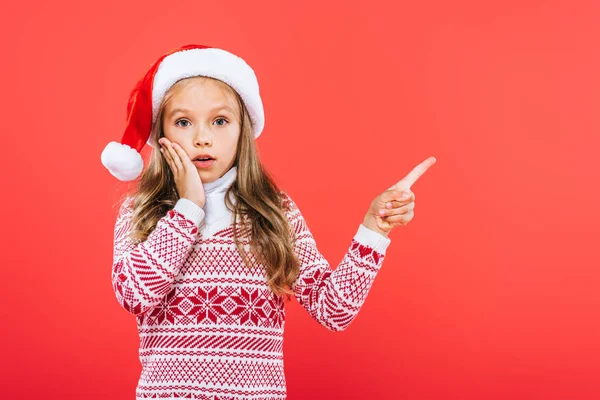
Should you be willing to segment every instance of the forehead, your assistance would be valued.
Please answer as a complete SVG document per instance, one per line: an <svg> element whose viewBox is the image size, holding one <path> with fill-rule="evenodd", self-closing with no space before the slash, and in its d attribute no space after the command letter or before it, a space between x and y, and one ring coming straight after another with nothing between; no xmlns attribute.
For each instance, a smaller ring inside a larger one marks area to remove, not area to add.
<svg viewBox="0 0 600 400"><path fill-rule="evenodd" d="M207 112L216 109L227 109L232 112L237 112L239 108L236 96L232 89L222 82L218 80L201 77L194 77L177 82L170 90L170 99L165 105L165 112L171 113L178 109L186 109L198 112Z"/></svg>

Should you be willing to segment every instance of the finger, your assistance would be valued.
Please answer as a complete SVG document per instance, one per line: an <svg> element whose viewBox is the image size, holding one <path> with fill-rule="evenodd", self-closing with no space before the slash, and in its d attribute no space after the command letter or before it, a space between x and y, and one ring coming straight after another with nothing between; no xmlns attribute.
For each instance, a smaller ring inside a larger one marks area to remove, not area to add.
<svg viewBox="0 0 600 400"><path fill-rule="evenodd" d="M185 169L189 168L191 164L191 161L189 157L185 151L181 146L176 143L173 143L173 147L179 158L182 164L182 168Z"/></svg>
<svg viewBox="0 0 600 400"><path fill-rule="evenodd" d="M158 139L158 141L160 148L162 151L163 156L168 159L169 155L167 151L167 147L170 143L168 139L166 137L162 137Z"/></svg>
<svg viewBox="0 0 600 400"><path fill-rule="evenodd" d="M415 167L405 178L401 180L400 185L403 189L409 189L436 161L435 157L430 157Z"/></svg>
<svg viewBox="0 0 600 400"><path fill-rule="evenodd" d="M384 221L388 222L391 226L405 225L413 219L414 215L414 213L410 212L405 214L400 215L396 215L385 218L384 217Z"/></svg>
<svg viewBox="0 0 600 400"><path fill-rule="evenodd" d="M380 211L380 215L384 216L397 215L401 215L412 211L415 207L415 202L404 205L400 207L389 209L381 209L381 211L384 211L383 215Z"/></svg>
<svg viewBox="0 0 600 400"><path fill-rule="evenodd" d="M169 167L174 174L178 173L177 172L176 166L174 164L172 158L170 154L165 146L161 144L161 148L160 149L161 153L165 159Z"/></svg>
<svg viewBox="0 0 600 400"><path fill-rule="evenodd" d="M384 202L384 208L388 209L397 208L404 206L413 202L414 202L414 193L413 196L411 200L404 200L402 201L393 199L389 200L386 202Z"/></svg>
<svg viewBox="0 0 600 400"><path fill-rule="evenodd" d="M430 157L418 165L407 175L400 181L391 187L390 189L399 189L401 190L408 189L433 165L436 161L435 157Z"/></svg>
<svg viewBox="0 0 600 400"><path fill-rule="evenodd" d="M389 202L399 202L403 204L401 205L407 204L415 200L415 196L413 192L408 189L403 190L397 189L389 189L381 196L385 205ZM403 197L405 192L409 197Z"/></svg>
<svg viewBox="0 0 600 400"><path fill-rule="evenodd" d="M169 152L172 158L172 160L178 171L183 171L183 166L179 156L175 150L174 145L174 143L172 143L168 146L167 147Z"/></svg>
<svg viewBox="0 0 600 400"><path fill-rule="evenodd" d="M416 203L409 203L411 204L401 206L401 207L389 209L383 209L379 210L379 216L386 218L392 216L397 215L401 215L406 214L410 212L414 209L414 204Z"/></svg>
<svg viewBox="0 0 600 400"><path fill-rule="evenodd" d="M176 175L178 171L177 167L173 159L173 157L166 146L162 146L162 152L172 172Z"/></svg>

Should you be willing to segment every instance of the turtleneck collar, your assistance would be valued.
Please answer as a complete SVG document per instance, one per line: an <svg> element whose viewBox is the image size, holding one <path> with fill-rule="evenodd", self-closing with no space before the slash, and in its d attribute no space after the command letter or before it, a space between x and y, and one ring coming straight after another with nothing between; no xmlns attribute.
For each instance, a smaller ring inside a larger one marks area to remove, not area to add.
<svg viewBox="0 0 600 400"><path fill-rule="evenodd" d="M221 193L225 193L234 181L236 177L237 171L237 167L233 166L222 176L211 182L203 183L204 190L207 197L215 195Z"/></svg>
<svg viewBox="0 0 600 400"><path fill-rule="evenodd" d="M233 166L222 176L211 182L203 183L203 187L206 195L206 201L203 208L205 212L205 217L204 221L206 225L210 225L217 221L224 219L231 215L231 213L226 207L224 197L225 199L225 193L236 179L237 173L237 167ZM233 202L235 203L235 198L232 198Z"/></svg>

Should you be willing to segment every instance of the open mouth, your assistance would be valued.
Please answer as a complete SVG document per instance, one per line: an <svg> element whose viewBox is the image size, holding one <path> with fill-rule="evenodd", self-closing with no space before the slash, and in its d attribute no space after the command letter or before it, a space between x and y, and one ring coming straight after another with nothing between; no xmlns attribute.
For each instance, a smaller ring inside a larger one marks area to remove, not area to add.
<svg viewBox="0 0 600 400"><path fill-rule="evenodd" d="M201 157L193 160L193 163L199 168L210 168L214 165L215 159L211 158Z"/></svg>

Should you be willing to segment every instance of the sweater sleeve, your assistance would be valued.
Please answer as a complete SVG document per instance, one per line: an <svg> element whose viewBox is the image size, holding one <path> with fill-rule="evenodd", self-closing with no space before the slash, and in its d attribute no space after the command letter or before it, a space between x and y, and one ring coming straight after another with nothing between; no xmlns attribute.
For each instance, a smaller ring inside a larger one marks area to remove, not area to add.
<svg viewBox="0 0 600 400"><path fill-rule="evenodd" d="M116 221L114 231L114 247L112 271L112 285L118 302L124 309L133 314L140 315L145 313L157 305L169 291L173 282L178 274L194 243L198 232L199 226L204 217L204 210L190 200L182 198L158 221L155 228L143 242L135 244L129 235L131 228L131 217L133 213L133 197L128 197L121 205Z"/></svg>
<svg viewBox="0 0 600 400"><path fill-rule="evenodd" d="M300 273L292 288L298 301L316 321L331 331L344 331L354 319L365 301L377 273L382 265L387 247L391 244L391 239L360 224L357 231L351 240L349 248L337 268L332 270L328 262L321 254L302 214L289 195L283 193L288 205L288 217L291 228L296 237L295 250L300 262Z"/></svg>

